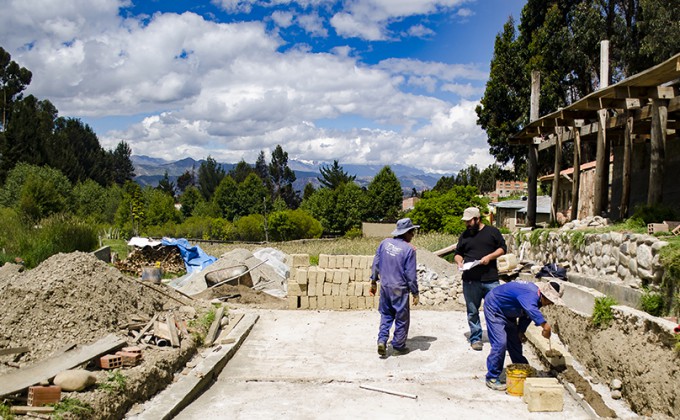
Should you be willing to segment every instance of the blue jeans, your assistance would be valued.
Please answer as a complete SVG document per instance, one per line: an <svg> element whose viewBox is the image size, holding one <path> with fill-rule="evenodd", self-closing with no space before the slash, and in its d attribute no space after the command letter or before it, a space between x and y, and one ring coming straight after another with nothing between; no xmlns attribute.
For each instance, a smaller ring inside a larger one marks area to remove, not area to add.
<svg viewBox="0 0 680 420"><path fill-rule="evenodd" d="M498 280L491 282L469 281L463 280L463 292L466 303L467 318L470 330L469 342L472 343L482 340L482 328L479 314L479 310L482 300L490 290L500 285Z"/></svg>
<svg viewBox="0 0 680 420"><path fill-rule="evenodd" d="M517 318L508 318L498 309L492 304L485 302L484 307L488 336L491 346L491 350L487 358L487 369L486 380L499 378L502 372L504 363L506 350L509 353L512 363L529 363L522 353L522 344L519 337L519 331Z"/></svg>
<svg viewBox="0 0 680 420"><path fill-rule="evenodd" d="M392 348L405 348L410 322L410 311L409 292L407 288L402 288L398 287L392 288L386 287L381 285L379 307L379 311L381 315L381 319L378 337L378 342L382 342L386 343L389 337L389 332L394 322L395 326L392 343Z"/></svg>

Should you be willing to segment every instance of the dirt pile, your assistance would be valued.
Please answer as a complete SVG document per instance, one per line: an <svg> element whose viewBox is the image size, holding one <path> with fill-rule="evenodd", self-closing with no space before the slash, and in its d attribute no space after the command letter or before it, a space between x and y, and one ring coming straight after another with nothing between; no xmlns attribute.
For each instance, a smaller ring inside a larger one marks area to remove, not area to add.
<svg viewBox="0 0 680 420"><path fill-rule="evenodd" d="M33 270L21 272L10 266L0 270L0 347L27 347L31 350L16 361L23 366L45 358L55 351L68 345L89 343L97 340L110 333L127 333L126 326L135 318L149 318L162 309L168 297L122 274L116 269L97 259L91 254L77 252L68 254L58 254L51 257ZM0 375L13 368L0 364Z"/></svg>

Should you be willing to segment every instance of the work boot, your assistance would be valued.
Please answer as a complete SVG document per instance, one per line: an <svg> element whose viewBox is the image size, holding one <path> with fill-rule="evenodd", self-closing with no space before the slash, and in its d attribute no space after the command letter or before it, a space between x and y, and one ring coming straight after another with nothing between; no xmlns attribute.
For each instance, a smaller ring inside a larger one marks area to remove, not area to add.
<svg viewBox="0 0 680 420"><path fill-rule="evenodd" d="M471 344L471 348L476 351L482 351L483 349L483 343L480 341L476 341L472 343Z"/></svg>
<svg viewBox="0 0 680 420"><path fill-rule="evenodd" d="M409 353L410 351L411 350L407 347L406 346L399 348L393 347L393 351L395 355L404 355Z"/></svg>
<svg viewBox="0 0 680 420"><path fill-rule="evenodd" d="M379 342L378 345L377 350L379 355L384 357L386 354L386 343L382 342Z"/></svg>
<svg viewBox="0 0 680 420"><path fill-rule="evenodd" d="M501 383L499 379L495 378L493 379L487 379L486 382L486 386L491 389L493 390L500 391L504 391L507 389L507 385L503 383Z"/></svg>

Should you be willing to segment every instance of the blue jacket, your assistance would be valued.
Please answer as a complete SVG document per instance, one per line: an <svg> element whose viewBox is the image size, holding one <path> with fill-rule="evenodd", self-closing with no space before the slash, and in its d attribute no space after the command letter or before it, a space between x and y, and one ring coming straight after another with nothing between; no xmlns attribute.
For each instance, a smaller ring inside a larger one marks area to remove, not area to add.
<svg viewBox="0 0 680 420"><path fill-rule="evenodd" d="M541 308L539 287L534 283L523 281L513 281L493 288L485 297L484 309L501 314L506 318L511 319L519 318L519 328L521 332L525 331L532 320L537 326L546 322L544 317L539 308Z"/></svg>
<svg viewBox="0 0 680 420"><path fill-rule="evenodd" d="M400 238L387 238L381 242L376 252L373 263L371 279L377 281L379 276L382 286L387 287L391 289L400 288L408 289L411 294L418 295L418 287L416 269L416 250L412 245Z"/></svg>

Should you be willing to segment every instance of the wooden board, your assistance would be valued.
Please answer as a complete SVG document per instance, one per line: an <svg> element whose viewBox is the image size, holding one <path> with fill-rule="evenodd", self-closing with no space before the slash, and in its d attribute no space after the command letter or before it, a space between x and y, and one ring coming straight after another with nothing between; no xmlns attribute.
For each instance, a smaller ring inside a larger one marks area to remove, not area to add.
<svg viewBox="0 0 680 420"><path fill-rule="evenodd" d="M30 366L8 374L0 376L0 396L16 393L40 382L49 380L61 372L75 367L126 345L126 341L117 337L118 336L112 334L92 344L82 346L81 348L70 351L58 356L38 362Z"/></svg>
<svg viewBox="0 0 680 420"><path fill-rule="evenodd" d="M29 352L29 348L27 347L18 347L16 348L12 348L0 349L0 355L4 355L17 354Z"/></svg>

